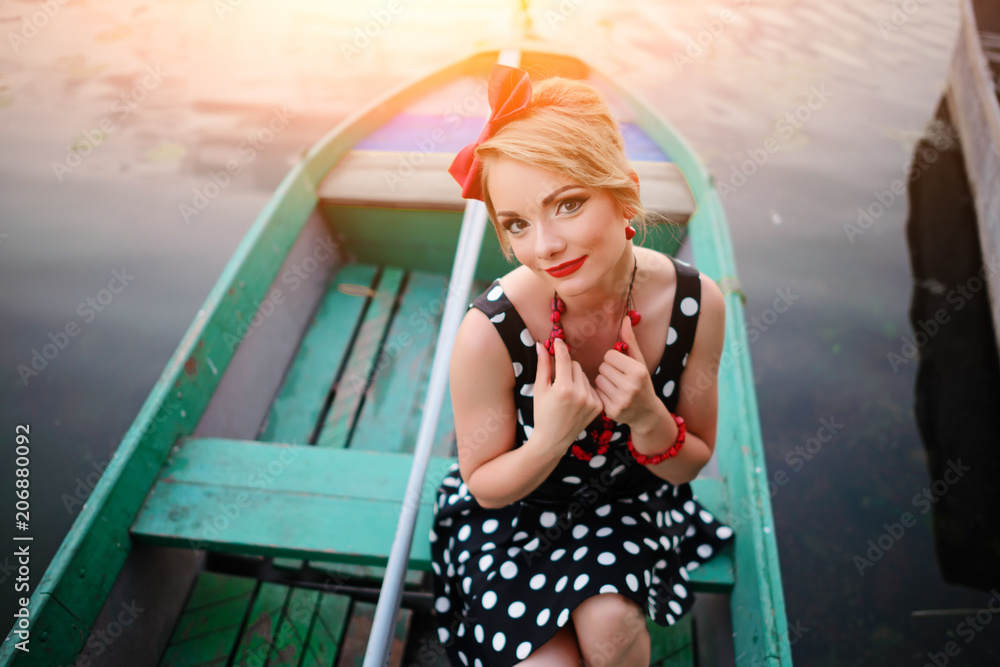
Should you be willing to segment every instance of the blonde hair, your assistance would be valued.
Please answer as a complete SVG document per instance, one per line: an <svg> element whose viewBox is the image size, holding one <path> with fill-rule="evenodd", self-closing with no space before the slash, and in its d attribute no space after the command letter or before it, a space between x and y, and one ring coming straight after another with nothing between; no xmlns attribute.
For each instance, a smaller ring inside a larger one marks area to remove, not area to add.
<svg viewBox="0 0 1000 667"><path fill-rule="evenodd" d="M624 141L620 129L600 91L588 81L553 76L533 84L532 96L528 107L477 148L475 154L482 165L480 176L484 202L505 258L510 262L513 258L513 252L504 230L499 224L488 190L490 159L504 157L567 176L594 190L602 189L608 191L623 213L630 210L635 214L631 224L644 233L649 222L649 213L641 206L638 184L629 176L633 171L626 158Z"/></svg>

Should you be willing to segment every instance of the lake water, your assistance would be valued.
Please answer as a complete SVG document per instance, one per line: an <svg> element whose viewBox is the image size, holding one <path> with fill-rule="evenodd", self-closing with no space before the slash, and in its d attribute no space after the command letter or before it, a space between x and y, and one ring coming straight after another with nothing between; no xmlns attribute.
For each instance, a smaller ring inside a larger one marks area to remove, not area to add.
<svg viewBox="0 0 1000 667"><path fill-rule="evenodd" d="M996 494L987 490L996 467L983 453L968 473L946 472L959 443L997 443L992 427L969 431L993 415L996 354L964 366L923 365L923 392L916 395L917 361L906 355L911 297L917 314L927 303L915 289L906 229L910 203L891 188L906 177L918 140L948 135L933 124L958 26L958 6L942 0L887 2L788 0L648 3L568 0L532 5L533 28L544 40L588 58L643 95L689 139L723 188L746 306L769 476L784 473L772 496L795 663L805 665L998 664L1000 620L981 610L1000 599L997 562L973 544L936 551L933 533L966 524L937 515L942 507L995 527ZM335 124L388 89L512 30L514 2L293 2L265 4L260 0L208 0L168 3L74 0L62 5L8 0L0 10L0 314L2 382L0 419L10 444L18 422L32 425L32 581L37 582L94 483L240 240L291 164ZM931 143L941 158L916 181L925 246L912 251L932 255L939 286L962 283L977 270L977 259L948 244L956 238L972 239L959 166L953 150ZM182 214L215 169L240 158L244 170L195 217ZM0 550L2 617L15 611L10 548ZM924 449L914 405L916 396L937 420L928 427L940 449ZM50 341L60 349L36 375L18 372ZM780 146L745 178L737 172L771 138ZM258 134L274 113L291 118L285 129L263 144ZM4 489L13 479L13 443L0 458ZM935 386L965 390L970 400L943 402ZM980 320L952 325L948 337L989 327ZM791 305L779 315L772 305L778 298ZM860 226L860 209L878 213ZM951 640L959 653L943 653Z"/></svg>

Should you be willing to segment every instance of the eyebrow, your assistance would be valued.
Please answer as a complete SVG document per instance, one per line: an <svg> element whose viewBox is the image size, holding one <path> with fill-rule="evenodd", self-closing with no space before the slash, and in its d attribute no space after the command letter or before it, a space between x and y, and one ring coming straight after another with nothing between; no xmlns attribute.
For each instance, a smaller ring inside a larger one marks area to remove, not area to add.
<svg viewBox="0 0 1000 667"><path fill-rule="evenodd" d="M561 187L552 192L542 200L541 205L545 206L551 203L554 198L563 191L574 188L582 188L583 186L572 184ZM500 211L496 213L498 217L516 217L520 215L515 211Z"/></svg>

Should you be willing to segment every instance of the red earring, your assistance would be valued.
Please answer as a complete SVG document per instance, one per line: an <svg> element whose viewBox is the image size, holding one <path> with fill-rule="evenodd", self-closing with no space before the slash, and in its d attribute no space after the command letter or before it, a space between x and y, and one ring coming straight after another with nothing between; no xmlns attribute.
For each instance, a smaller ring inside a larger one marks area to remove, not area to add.
<svg viewBox="0 0 1000 667"><path fill-rule="evenodd" d="M636 234L636 230L630 225L625 229L625 236L627 240L631 240Z"/></svg>

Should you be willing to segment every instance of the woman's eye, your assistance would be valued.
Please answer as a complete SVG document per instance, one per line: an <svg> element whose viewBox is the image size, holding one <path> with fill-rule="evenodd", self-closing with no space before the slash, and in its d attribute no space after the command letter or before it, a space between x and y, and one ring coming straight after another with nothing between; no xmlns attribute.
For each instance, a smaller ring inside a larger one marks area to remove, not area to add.
<svg viewBox="0 0 1000 667"><path fill-rule="evenodd" d="M585 200L581 198L572 198L564 200L560 203L560 205L566 213L572 213L578 210L582 205Z"/></svg>
<svg viewBox="0 0 1000 667"><path fill-rule="evenodd" d="M516 233L520 233L524 228L513 229L514 225L521 224L527 224L525 220L519 219L513 219L505 222L505 225L504 225L508 232Z"/></svg>

